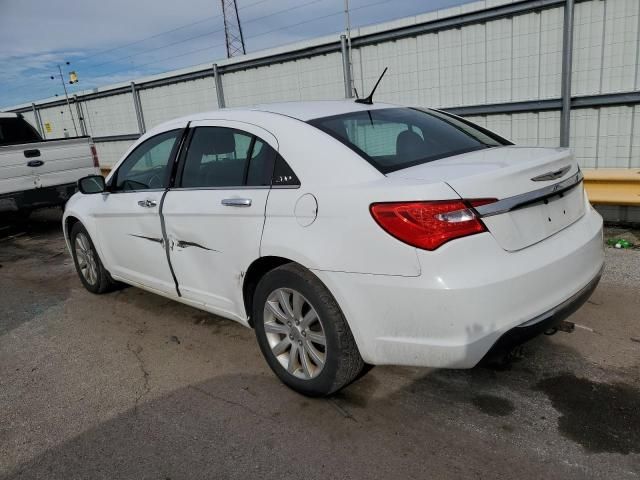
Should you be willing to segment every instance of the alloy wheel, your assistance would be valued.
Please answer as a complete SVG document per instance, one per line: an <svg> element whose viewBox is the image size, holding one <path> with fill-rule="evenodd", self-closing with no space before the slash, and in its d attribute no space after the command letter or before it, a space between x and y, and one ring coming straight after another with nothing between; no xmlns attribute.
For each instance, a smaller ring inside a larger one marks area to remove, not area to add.
<svg viewBox="0 0 640 480"><path fill-rule="evenodd" d="M326 337L322 321L314 308L304 296L295 290L287 288L278 288L269 295L265 304L263 317L266 337L273 354L279 362L289 373L298 378L306 380L311 379L320 374L326 362Z"/></svg>
<svg viewBox="0 0 640 480"><path fill-rule="evenodd" d="M75 251L79 269L83 277L89 284L94 285L96 284L98 277L98 267L95 255L88 238L84 233L77 233L75 240Z"/></svg>

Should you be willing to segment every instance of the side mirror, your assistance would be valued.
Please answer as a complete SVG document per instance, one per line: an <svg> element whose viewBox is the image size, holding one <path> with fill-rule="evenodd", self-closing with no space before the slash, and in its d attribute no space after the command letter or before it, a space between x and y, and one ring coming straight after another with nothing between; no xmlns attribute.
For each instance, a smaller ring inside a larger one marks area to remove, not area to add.
<svg viewBox="0 0 640 480"><path fill-rule="evenodd" d="M89 175L78 180L78 189L81 193L86 194L93 194L100 193L104 192L106 188L105 184L105 180L103 176L99 175Z"/></svg>

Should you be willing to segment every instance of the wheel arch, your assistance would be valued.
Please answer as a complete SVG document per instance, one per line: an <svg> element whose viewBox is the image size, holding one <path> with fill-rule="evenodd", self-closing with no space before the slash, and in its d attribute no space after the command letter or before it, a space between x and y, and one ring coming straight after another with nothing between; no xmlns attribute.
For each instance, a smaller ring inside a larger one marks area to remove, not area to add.
<svg viewBox="0 0 640 480"><path fill-rule="evenodd" d="M68 214L64 219L63 224L63 231L64 237L69 251L71 254L71 232L75 224L81 222L81 221L76 215L72 214Z"/></svg>
<svg viewBox="0 0 640 480"><path fill-rule="evenodd" d="M249 325L253 327L252 309L253 307L253 297L257 286L259 282L264 276L268 272L276 268L289 263L298 263L293 260L284 257L274 256L262 256L253 261L246 271L244 278L242 290L244 306L246 311Z"/></svg>

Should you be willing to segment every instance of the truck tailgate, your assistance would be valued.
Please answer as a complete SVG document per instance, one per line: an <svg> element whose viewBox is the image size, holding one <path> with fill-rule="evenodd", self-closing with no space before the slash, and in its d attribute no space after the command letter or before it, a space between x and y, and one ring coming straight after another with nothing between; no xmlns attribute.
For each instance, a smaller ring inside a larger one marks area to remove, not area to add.
<svg viewBox="0 0 640 480"><path fill-rule="evenodd" d="M97 173L90 146L92 140L86 136L81 138L63 139L0 147L0 194L22 191L39 188L74 183L80 178L87 175Z"/></svg>

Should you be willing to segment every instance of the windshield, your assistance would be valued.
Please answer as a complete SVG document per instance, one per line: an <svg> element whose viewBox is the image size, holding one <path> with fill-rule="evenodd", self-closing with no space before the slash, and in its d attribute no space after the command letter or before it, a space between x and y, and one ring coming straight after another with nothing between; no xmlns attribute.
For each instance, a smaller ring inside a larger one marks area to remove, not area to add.
<svg viewBox="0 0 640 480"><path fill-rule="evenodd" d="M6 145L28 143L37 142L41 141L41 137L27 121L20 117L12 117L8 118L0 118L0 145Z"/></svg>
<svg viewBox="0 0 640 480"><path fill-rule="evenodd" d="M481 149L512 144L510 142L487 130L462 119L443 112L405 108L391 108L352 112L345 114L311 120L310 124L328 133L348 146L383 173L387 173L450 156Z"/></svg>

